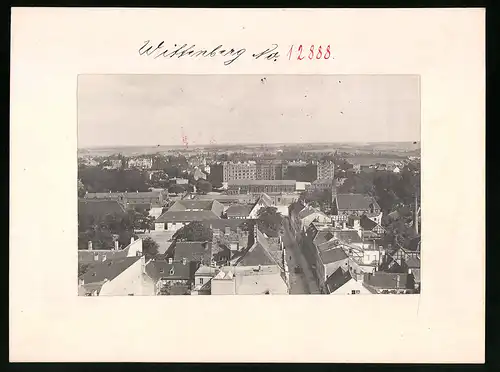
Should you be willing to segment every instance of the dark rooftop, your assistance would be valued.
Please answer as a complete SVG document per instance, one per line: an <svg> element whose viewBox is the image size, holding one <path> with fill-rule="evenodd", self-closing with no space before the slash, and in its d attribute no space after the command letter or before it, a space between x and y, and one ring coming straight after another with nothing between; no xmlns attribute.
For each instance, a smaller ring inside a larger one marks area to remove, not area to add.
<svg viewBox="0 0 500 372"><path fill-rule="evenodd" d="M140 259L140 257L128 257L112 260L107 260L102 262L98 262L90 264L85 273L78 278L83 279L85 284L102 282L106 279L110 281L115 278Z"/></svg>

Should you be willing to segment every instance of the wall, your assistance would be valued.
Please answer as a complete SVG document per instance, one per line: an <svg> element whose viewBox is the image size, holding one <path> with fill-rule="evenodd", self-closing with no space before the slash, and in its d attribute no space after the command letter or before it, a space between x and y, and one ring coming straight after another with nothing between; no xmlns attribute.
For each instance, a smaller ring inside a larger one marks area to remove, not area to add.
<svg viewBox="0 0 500 372"><path fill-rule="evenodd" d="M167 223L166 224L167 230L170 231L175 232L185 226L187 223L180 222L174 223L169 223L171 222Z"/></svg>
<svg viewBox="0 0 500 372"><path fill-rule="evenodd" d="M206 274L200 275L196 275L195 273L195 281L194 285L196 286L200 284L204 285L205 284L212 280L213 276ZM203 279L203 283L200 283L200 279Z"/></svg>
<svg viewBox="0 0 500 372"><path fill-rule="evenodd" d="M234 277L231 279L212 279L211 286L211 294L214 295L232 295L236 294L235 287L235 279Z"/></svg>
<svg viewBox="0 0 500 372"><path fill-rule="evenodd" d="M143 249L142 244L142 239L138 239L133 242L129 244L128 249L129 247L127 257L133 257L137 256L137 252L143 253L142 252Z"/></svg>
<svg viewBox="0 0 500 372"><path fill-rule="evenodd" d="M124 296L132 294L137 296L144 295L155 295L155 284L148 276L143 273L144 257L140 259L115 278L111 281L108 282L103 285L100 292L100 296Z"/></svg>
<svg viewBox="0 0 500 372"><path fill-rule="evenodd" d="M362 285L362 281L360 280L357 281L353 279L351 279L346 283L342 286L332 293L329 294L334 295L352 295L352 291L355 290L360 290L359 294L371 294L371 292Z"/></svg>
<svg viewBox="0 0 500 372"><path fill-rule="evenodd" d="M165 223L155 223L154 230L157 231L164 231L165 229Z"/></svg>
<svg viewBox="0 0 500 372"><path fill-rule="evenodd" d="M155 218L155 219L159 217L162 213L162 208L160 207L154 207L150 209L149 214L151 216Z"/></svg>

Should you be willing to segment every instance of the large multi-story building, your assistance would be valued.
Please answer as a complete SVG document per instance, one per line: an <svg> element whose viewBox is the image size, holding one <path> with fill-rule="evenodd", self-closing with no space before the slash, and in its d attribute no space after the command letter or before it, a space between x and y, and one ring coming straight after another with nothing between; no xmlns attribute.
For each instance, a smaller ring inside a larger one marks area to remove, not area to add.
<svg viewBox="0 0 500 372"><path fill-rule="evenodd" d="M284 168L282 162L278 160L263 160L256 163L256 180L282 180L284 177Z"/></svg>
<svg viewBox="0 0 500 372"><path fill-rule="evenodd" d="M334 170L335 164L333 161L319 161L317 165L317 179L323 180L328 179L334 179L335 174Z"/></svg>
<svg viewBox="0 0 500 372"><path fill-rule="evenodd" d="M274 192L291 193L295 192L296 181L292 180L253 180L250 179L246 180L236 180L228 181L228 194L262 193L270 193Z"/></svg>
<svg viewBox="0 0 500 372"><path fill-rule="evenodd" d="M255 161L250 161L246 162L223 162L223 182L226 182L234 180L255 180L256 178L257 166Z"/></svg>

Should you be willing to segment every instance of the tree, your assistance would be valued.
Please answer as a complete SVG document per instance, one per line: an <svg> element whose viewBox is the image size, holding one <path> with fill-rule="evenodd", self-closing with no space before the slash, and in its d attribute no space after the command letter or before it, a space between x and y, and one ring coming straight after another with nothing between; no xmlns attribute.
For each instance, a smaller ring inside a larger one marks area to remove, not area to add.
<svg viewBox="0 0 500 372"><path fill-rule="evenodd" d="M210 182L203 180L199 180L197 183L197 188L198 192L205 194L206 194L212 191L212 185Z"/></svg>
<svg viewBox="0 0 500 372"><path fill-rule="evenodd" d="M173 236L173 240L184 241L212 241L213 233L211 229L199 221L194 221L178 230Z"/></svg>
<svg viewBox="0 0 500 372"><path fill-rule="evenodd" d="M142 249L144 256L145 254L146 259L149 259L154 257L158 255L159 245L157 242L150 237L145 237L142 242Z"/></svg>
<svg viewBox="0 0 500 372"><path fill-rule="evenodd" d="M178 194L182 193L186 191L186 188L181 185L177 184L174 184L168 188L168 192L171 193Z"/></svg>
<svg viewBox="0 0 500 372"><path fill-rule="evenodd" d="M270 236L277 236L282 225L282 221L283 219L281 215L277 212L277 208L273 207L264 207L259 210L257 214L257 224L260 230Z"/></svg>
<svg viewBox="0 0 500 372"><path fill-rule="evenodd" d="M79 178L78 183L78 197L84 197L86 192L85 187L81 180Z"/></svg>

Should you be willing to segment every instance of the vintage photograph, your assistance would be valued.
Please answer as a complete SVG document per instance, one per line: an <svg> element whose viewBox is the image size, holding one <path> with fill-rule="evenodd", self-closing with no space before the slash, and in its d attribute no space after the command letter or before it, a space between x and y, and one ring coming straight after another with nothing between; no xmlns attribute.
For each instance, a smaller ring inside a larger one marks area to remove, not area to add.
<svg viewBox="0 0 500 372"><path fill-rule="evenodd" d="M421 290L420 273L421 244L420 149L421 106L420 76L414 75L78 75L78 296L234 295L286 295L305 294L330 295L419 294Z"/></svg>

